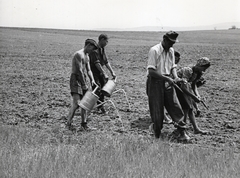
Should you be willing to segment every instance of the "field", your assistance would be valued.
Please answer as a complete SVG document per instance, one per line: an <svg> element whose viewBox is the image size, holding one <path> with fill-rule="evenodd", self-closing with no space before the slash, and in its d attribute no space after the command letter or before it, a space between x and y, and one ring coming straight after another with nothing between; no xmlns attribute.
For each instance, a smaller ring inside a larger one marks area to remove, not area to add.
<svg viewBox="0 0 240 178"><path fill-rule="evenodd" d="M94 110L89 117L89 124L98 130L90 132L74 131L66 130L63 116L67 115L71 101L69 90L69 79L71 70L71 61L73 53L83 47L85 39L92 38L96 40L101 32L93 31L81 31L38 29L0 28L1 92L1 121L1 154L0 171L1 177L37 177L41 174L45 173L43 177L66 177L66 173L73 177L80 175L88 177L135 177L158 177L157 175L164 177L207 177L236 177L240 174L239 170L240 136L239 108L240 98L240 37L240 30L208 31L199 31L179 32L179 43L173 47L181 53L180 66L194 64L199 57L205 56L210 58L212 65L205 75L207 83L199 90L210 110L206 110L201 104L202 116L196 120L201 128L211 132L207 135L194 135L190 123L188 131L192 139L190 143L186 144L179 143L172 137L173 125L164 125L162 136L160 140L155 140L148 130L150 119L145 91L147 56L150 47L158 43L162 39L163 32L106 32L110 38L106 51L113 68L117 75L117 89L124 89L129 101L130 109L123 93L114 93L110 99L116 106L117 112L111 103L106 103L106 107L109 111L109 115L100 115ZM74 127L78 128L80 124L80 116L78 111L74 119ZM168 160L176 155L182 162L172 162ZM170 166L174 167L175 172L166 171ZM157 159L167 159L165 167L162 160L158 163ZM59 155L66 159L58 162L57 158ZM71 165L77 167L71 173ZM48 166L52 169L53 173L46 170ZM86 163L86 165L76 163L79 161ZM186 164L182 169L178 164ZM193 171L187 172L192 165ZM158 155L165 151L166 155ZM129 165L127 170L123 164ZM40 159L43 163L35 162ZM155 164L159 163L160 170ZM113 160L120 160L118 164ZM53 160L50 155L55 155ZM80 155L85 155L81 160ZM88 168L93 174L88 173ZM87 152L90 148L93 152ZM181 160L181 156L187 156ZM93 163L87 159L92 159ZM17 161L22 161L22 165ZM69 169L64 169L65 165ZM81 171L76 169L85 169Z"/></svg>

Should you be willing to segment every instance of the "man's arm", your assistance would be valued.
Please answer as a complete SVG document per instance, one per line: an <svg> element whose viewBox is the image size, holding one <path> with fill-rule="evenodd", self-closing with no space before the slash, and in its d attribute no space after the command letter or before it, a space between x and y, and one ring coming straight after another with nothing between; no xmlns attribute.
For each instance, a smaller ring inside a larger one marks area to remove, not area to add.
<svg viewBox="0 0 240 178"><path fill-rule="evenodd" d="M175 83L183 81L184 80L178 77L176 67L175 67L171 70L172 72L172 73L174 80Z"/></svg>
<svg viewBox="0 0 240 178"><path fill-rule="evenodd" d="M103 68L101 64L100 65L100 60L97 52L95 51L91 53L90 53L89 57L90 57L91 62L94 63L94 64L100 73L103 77L108 78L108 75L107 77L106 73Z"/></svg>
<svg viewBox="0 0 240 178"><path fill-rule="evenodd" d="M110 72L113 78L114 78L115 80L116 76L112 68L110 63L108 62L106 65L106 66Z"/></svg>
<svg viewBox="0 0 240 178"><path fill-rule="evenodd" d="M96 64L95 62L95 65L99 71L101 75L105 77L105 78L109 78L108 77L106 73L100 63L101 62L97 62Z"/></svg>
<svg viewBox="0 0 240 178"><path fill-rule="evenodd" d="M86 64L86 69L91 82L92 86L95 85L97 85L94 79L93 74L91 70L89 62Z"/></svg>
<svg viewBox="0 0 240 178"><path fill-rule="evenodd" d="M156 70L152 68L148 68L148 72L151 77L162 79L168 81L170 85L173 84L173 79L170 77L163 75L162 75L158 73L157 72Z"/></svg>
<svg viewBox="0 0 240 178"><path fill-rule="evenodd" d="M149 51L148 56L148 62L147 67L148 65L147 69L148 67L148 74L152 77L161 79L165 80L169 82L169 84L172 84L173 83L173 79L170 78L170 77L163 75L159 74L156 70L156 59L158 58L158 54L156 50L153 48L152 47Z"/></svg>
<svg viewBox="0 0 240 178"><path fill-rule="evenodd" d="M191 85L192 87L192 89L195 95L199 97L200 97L196 84L196 81L193 81Z"/></svg>

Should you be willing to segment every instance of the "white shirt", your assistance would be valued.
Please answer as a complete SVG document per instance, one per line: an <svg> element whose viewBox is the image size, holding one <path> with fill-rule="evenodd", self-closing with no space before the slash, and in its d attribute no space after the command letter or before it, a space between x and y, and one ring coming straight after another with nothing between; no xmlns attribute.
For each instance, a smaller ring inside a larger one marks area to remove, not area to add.
<svg viewBox="0 0 240 178"><path fill-rule="evenodd" d="M177 67L177 65L175 63L174 49L172 47L168 50L170 51L165 51L163 47L161 41L160 43L156 45L151 48L148 54L148 60L147 69L149 69L151 68L155 70L161 75L170 75L173 68Z"/></svg>

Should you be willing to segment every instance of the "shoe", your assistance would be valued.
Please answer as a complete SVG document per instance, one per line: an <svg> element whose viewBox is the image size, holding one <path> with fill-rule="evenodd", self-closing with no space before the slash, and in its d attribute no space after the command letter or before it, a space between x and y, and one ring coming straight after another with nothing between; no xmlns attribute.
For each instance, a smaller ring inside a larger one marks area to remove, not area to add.
<svg viewBox="0 0 240 178"><path fill-rule="evenodd" d="M173 123L172 119L171 119L167 116L165 114L163 123L166 124L172 124Z"/></svg>
<svg viewBox="0 0 240 178"><path fill-rule="evenodd" d="M180 136L178 138L179 141L189 141L190 139L190 138L187 134L184 128L184 130L181 129L180 132Z"/></svg>
<svg viewBox="0 0 240 178"><path fill-rule="evenodd" d="M90 127L87 125L87 122L85 122L81 123L81 125L82 129L86 131L90 131L97 130L96 128Z"/></svg>
<svg viewBox="0 0 240 178"><path fill-rule="evenodd" d="M187 127L186 128L186 123L183 121L179 121L178 123L174 123L174 127L177 128L186 129Z"/></svg>
<svg viewBox="0 0 240 178"><path fill-rule="evenodd" d="M207 131L203 131L205 130L197 129L199 130L194 130L194 134L201 134L205 135L209 132Z"/></svg>
<svg viewBox="0 0 240 178"><path fill-rule="evenodd" d="M68 121L67 120L66 127L66 128L70 130L74 130L71 120L70 122Z"/></svg>
<svg viewBox="0 0 240 178"><path fill-rule="evenodd" d="M150 134L154 135L152 134L154 134L154 129L153 128L154 124L152 122L149 126L149 130Z"/></svg>
<svg viewBox="0 0 240 178"><path fill-rule="evenodd" d="M149 127L149 130L150 134L155 136L155 138L158 138L156 139L160 138L161 131L160 130L155 132L154 129L154 123L151 123Z"/></svg>

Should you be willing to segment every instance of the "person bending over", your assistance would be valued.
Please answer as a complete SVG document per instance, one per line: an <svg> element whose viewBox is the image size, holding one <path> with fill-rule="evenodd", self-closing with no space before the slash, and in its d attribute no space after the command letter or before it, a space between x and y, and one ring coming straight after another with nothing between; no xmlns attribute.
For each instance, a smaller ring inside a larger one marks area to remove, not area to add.
<svg viewBox="0 0 240 178"><path fill-rule="evenodd" d="M207 132L208 131L201 130L198 126L196 122L193 110L195 102L199 103L201 100L200 96L195 93L197 92L194 92L193 84L196 80L197 75L196 72L198 73L202 73L203 72L210 66L210 62L208 63L207 61L207 65L202 65L204 66L199 65L193 69L194 68L188 67L184 67L180 69L177 71L178 77L183 79L183 81L178 82L179 87L181 88L183 92L177 90L177 95L180 102L183 110L184 112L184 121L186 122L187 117L189 117L191 123L192 123L195 135L196 134L206 134ZM205 57L204 58L200 58L199 61L202 60L210 61L209 60L209 59Z"/></svg>

